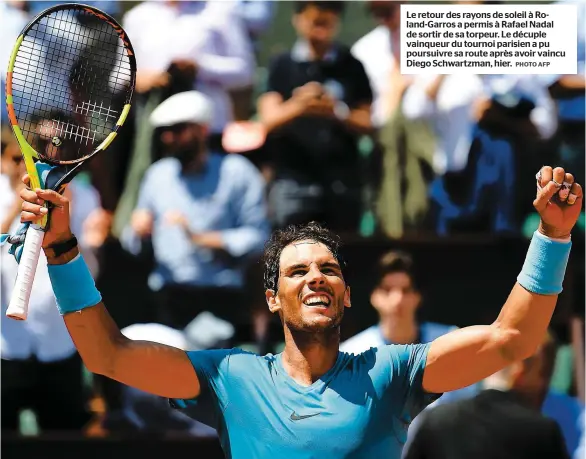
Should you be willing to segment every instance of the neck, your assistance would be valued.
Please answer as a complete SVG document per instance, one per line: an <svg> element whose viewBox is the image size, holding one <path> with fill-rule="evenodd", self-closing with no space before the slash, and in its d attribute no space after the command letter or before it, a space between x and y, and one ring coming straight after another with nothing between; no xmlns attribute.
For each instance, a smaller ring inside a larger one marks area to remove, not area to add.
<svg viewBox="0 0 586 459"><path fill-rule="evenodd" d="M288 374L301 385L309 386L330 370L334 365L337 359L339 351L339 328L337 328L318 333L294 331L285 326L285 348L283 352L283 365Z"/></svg>
<svg viewBox="0 0 586 459"><path fill-rule="evenodd" d="M394 319L382 318L380 324L381 330L384 338L389 342L400 344L409 344L415 342L418 336L419 331L419 327L414 318L402 321L392 320Z"/></svg>
<svg viewBox="0 0 586 459"><path fill-rule="evenodd" d="M316 45L309 42L308 44L310 56L312 60L323 60L326 55L331 48L332 44L320 45Z"/></svg>
<svg viewBox="0 0 586 459"><path fill-rule="evenodd" d="M182 166L183 173L197 173L201 172L204 168L206 164L209 157L209 154L207 150L203 150L187 163Z"/></svg>

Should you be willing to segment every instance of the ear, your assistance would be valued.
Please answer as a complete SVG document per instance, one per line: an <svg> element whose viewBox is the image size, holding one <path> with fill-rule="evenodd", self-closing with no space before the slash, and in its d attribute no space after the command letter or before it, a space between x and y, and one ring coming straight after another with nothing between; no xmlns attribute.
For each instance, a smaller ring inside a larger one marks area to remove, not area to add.
<svg viewBox="0 0 586 459"><path fill-rule="evenodd" d="M265 291L265 296L267 304L271 313L275 313L281 309L280 302L280 301L277 294L273 291L273 290L269 289Z"/></svg>
<svg viewBox="0 0 586 459"><path fill-rule="evenodd" d="M350 308L351 306L351 293L350 286L347 286L344 295L344 305L345 307Z"/></svg>

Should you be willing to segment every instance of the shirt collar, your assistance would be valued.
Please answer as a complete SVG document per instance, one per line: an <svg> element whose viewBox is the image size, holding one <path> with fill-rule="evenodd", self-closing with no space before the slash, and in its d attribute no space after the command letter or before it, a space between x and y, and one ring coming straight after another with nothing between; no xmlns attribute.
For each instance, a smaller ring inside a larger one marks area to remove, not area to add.
<svg viewBox="0 0 586 459"><path fill-rule="evenodd" d="M310 51L308 43L304 40L297 40L294 45L291 52L291 56L294 61L299 62L308 62L312 61L310 55ZM338 55L338 50L336 44L332 44L332 47L327 52L322 60L325 62L333 62L337 59Z"/></svg>

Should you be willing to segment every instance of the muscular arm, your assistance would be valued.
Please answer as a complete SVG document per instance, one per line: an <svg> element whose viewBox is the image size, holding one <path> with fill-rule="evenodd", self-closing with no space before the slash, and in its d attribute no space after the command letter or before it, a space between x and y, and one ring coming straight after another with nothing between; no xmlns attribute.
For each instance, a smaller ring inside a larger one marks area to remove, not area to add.
<svg viewBox="0 0 586 459"><path fill-rule="evenodd" d="M199 381L186 353L182 350L161 344L145 341L134 341L127 338L121 333L106 309L103 302L79 312L65 314L64 321L78 351L89 371L103 375L146 392L169 398L189 399L199 396Z"/></svg>
<svg viewBox="0 0 586 459"><path fill-rule="evenodd" d="M78 282L91 282L90 273L81 273L84 269L83 260L75 259L80 253L76 247L61 255L55 256L53 250L48 250L52 246L69 240L73 237L70 226L70 203L66 196L51 190L31 190L24 188L19 194L24 201L21 222L36 222L42 217L40 200L52 203L51 222L43 240L43 246L49 267L49 273L57 302L69 303L69 307L65 307L60 311L75 311L63 313L64 322L77 349L87 368L92 372L103 375L127 385L164 397L190 399L198 396L200 392L199 380L188 356L183 350L156 343L130 340L123 335L107 311L97 291L91 292L93 286L85 285L90 290L89 295L80 294L79 290L70 287L67 281L69 277L59 278L57 266L81 261L79 269L83 280ZM25 186L31 182L26 174L23 179ZM80 307L70 305L78 302ZM94 306L84 307L95 302Z"/></svg>
<svg viewBox="0 0 586 459"><path fill-rule="evenodd" d="M534 237L522 272L497 318L491 325L468 327L452 332L437 339L430 345L423 380L423 387L427 392L438 393L455 390L475 383L516 361L528 358L536 351L543 339L554 311L567 263L570 246L562 241L569 242L571 231L580 213L582 198L581 186L577 183L571 184L571 190L562 197L560 184L564 181L574 182L572 174L566 174L564 169L545 166L538 173L538 190L534 205L541 217L539 232ZM551 267L554 277L546 275L545 264ZM546 235L559 241L554 243L544 243ZM551 202L559 190L561 203Z"/></svg>
<svg viewBox="0 0 586 459"><path fill-rule="evenodd" d="M89 371L106 376L122 383L163 397L189 399L199 396L200 387L197 375L186 353L182 350L161 344L145 341L133 341L123 336L102 302L92 307L64 315L64 321L75 345L84 363ZM48 259L49 264L59 264L68 262L77 255L77 248L59 258Z"/></svg>
<svg viewBox="0 0 586 459"><path fill-rule="evenodd" d="M466 327L449 333L437 339L431 344L424 373L423 384L424 390L431 393L440 393L459 389L475 383L487 377L515 361L524 359L532 355L541 342L551 319L557 300L557 295L538 295L525 290L521 285L515 284L497 319L491 325Z"/></svg>

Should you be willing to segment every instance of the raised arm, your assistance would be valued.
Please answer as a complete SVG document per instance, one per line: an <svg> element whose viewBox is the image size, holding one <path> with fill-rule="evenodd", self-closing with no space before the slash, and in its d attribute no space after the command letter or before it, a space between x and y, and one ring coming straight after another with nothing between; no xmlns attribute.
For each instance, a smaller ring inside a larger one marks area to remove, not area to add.
<svg viewBox="0 0 586 459"><path fill-rule="evenodd" d="M435 340L430 346L423 378L423 387L427 392L438 393L455 390L475 383L516 361L527 358L535 352L547 330L560 292L571 245L570 233L578 218L582 205L582 190L571 174L566 174L562 168L553 169L545 166L538 175L539 188L534 205L541 217L541 224L532 241L521 273L498 317L491 325L466 327L447 334ZM570 187L561 183L571 183Z"/></svg>
<svg viewBox="0 0 586 459"><path fill-rule="evenodd" d="M196 373L186 353L182 350L156 343L130 340L123 335L107 311L86 265L79 253L78 248L74 247L59 255L55 254L55 247L72 239L69 217L69 199L53 191L43 190L32 191L27 188L19 193L23 200L21 220L31 222L38 220L41 215L41 206L44 200L52 203L54 207L51 212L50 225L43 242L43 248L47 257L50 277L58 305L73 341L87 368L92 372L104 375L125 384L163 397L187 399L199 396L200 386ZM26 175L24 183L29 184Z"/></svg>

